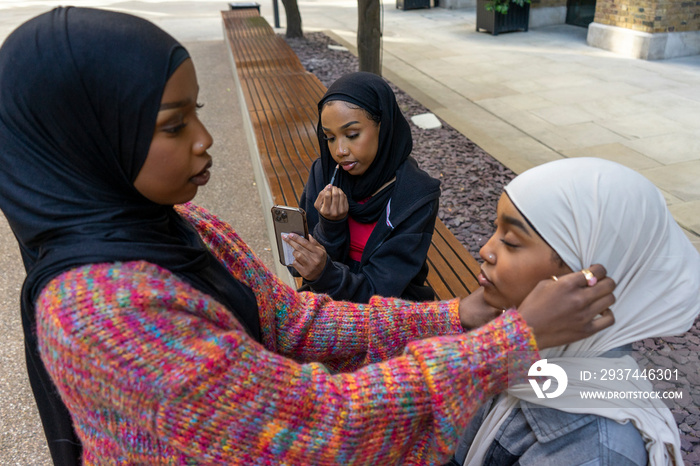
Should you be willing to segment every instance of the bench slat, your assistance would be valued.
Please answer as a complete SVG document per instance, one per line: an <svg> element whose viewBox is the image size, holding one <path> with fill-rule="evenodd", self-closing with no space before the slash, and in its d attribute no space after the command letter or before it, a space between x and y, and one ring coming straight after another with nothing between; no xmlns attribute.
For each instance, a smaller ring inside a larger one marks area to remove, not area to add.
<svg viewBox="0 0 700 466"><path fill-rule="evenodd" d="M455 238L442 222L436 222L436 226L432 241L433 245L429 251L429 258L439 275L441 280L450 291L450 295L464 297L479 286L476 278L480 270L479 264L458 241L454 245Z"/></svg>

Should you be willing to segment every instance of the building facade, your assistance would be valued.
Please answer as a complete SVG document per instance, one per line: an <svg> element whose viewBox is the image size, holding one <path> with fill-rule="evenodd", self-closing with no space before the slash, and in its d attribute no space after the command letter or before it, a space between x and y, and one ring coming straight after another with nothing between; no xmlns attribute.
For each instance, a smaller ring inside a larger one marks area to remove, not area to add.
<svg viewBox="0 0 700 466"><path fill-rule="evenodd" d="M588 28L587 41L589 45L612 51L629 57L652 60L672 58L700 54L700 0L531 0L529 27L537 27L566 23ZM466 8L475 6L476 0L439 0L438 6L445 8Z"/></svg>

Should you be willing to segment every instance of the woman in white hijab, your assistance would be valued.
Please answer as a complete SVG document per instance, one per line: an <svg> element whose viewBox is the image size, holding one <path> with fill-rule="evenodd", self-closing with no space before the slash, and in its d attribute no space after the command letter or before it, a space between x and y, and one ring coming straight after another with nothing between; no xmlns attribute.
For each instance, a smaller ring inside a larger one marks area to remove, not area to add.
<svg viewBox="0 0 700 466"><path fill-rule="evenodd" d="M515 306L539 279L589 267L593 263L602 263L616 282L613 326L577 343L540 352L543 359L566 370L568 385L558 384L556 391L536 379L514 386L481 408L459 444L453 463L468 465L548 464L683 465L678 429L669 409L659 400L646 397L654 390L632 357L610 351L630 347L631 343L645 338L678 335L689 329L700 311L700 256L672 217L659 190L640 174L617 163L594 158L577 158L551 162L524 172L507 186L498 206L497 230L480 252L484 262L480 279L488 304L504 308ZM613 390L626 398L583 400L580 392L602 392L608 394ZM534 386L542 387L539 399ZM683 376L672 372L674 378Z"/></svg>

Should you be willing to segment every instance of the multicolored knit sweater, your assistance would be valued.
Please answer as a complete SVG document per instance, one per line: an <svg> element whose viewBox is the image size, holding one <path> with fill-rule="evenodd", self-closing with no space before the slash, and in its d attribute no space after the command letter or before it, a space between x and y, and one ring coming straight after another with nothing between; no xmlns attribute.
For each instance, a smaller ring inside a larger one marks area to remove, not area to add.
<svg viewBox="0 0 700 466"><path fill-rule="evenodd" d="M460 332L457 301L418 304L376 297L364 305L332 301L326 296L295 292L268 271L230 227L200 207L189 204L179 207L179 212L196 227L209 247L237 279L249 285L257 296L264 345L254 342L225 308L163 268L144 262L93 264L70 270L55 278L42 292L36 307L41 356L71 413L84 447L84 464L199 465L420 465L441 464L452 453L458 438L478 404L507 386L509 351L536 351L532 332L514 311L467 335Z"/></svg>

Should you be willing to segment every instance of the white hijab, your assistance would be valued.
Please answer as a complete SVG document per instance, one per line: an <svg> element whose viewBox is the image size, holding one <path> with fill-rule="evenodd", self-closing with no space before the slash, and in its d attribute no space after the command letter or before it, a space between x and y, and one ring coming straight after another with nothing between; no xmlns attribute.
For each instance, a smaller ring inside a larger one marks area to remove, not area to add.
<svg viewBox="0 0 700 466"><path fill-rule="evenodd" d="M541 357L552 363L563 362L565 357L586 354L592 358L571 358L561 365L569 377L567 389L557 398L538 399L529 384L514 385L499 397L479 430L466 457L465 465L480 465L500 426L521 400L572 413L595 414L621 423L632 422L644 438L651 465L683 465L678 428L669 410L660 400L601 400L582 402L579 392L605 388L597 380L580 381L580 370L599 371L603 368L637 369L637 364L630 356L614 359L595 357L609 350L646 338L681 334L689 329L700 312L700 256L672 217L659 190L642 175L617 163L595 158L575 158L551 162L529 170L514 179L505 189L511 201L572 270L577 271L596 263L604 264L608 274L617 284L615 292L616 302L611 308L615 317L614 325L590 337L570 345L541 351ZM644 379L615 382L615 391L652 391L651 384Z"/></svg>

